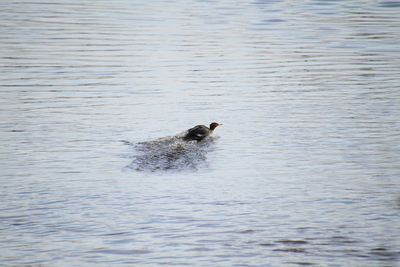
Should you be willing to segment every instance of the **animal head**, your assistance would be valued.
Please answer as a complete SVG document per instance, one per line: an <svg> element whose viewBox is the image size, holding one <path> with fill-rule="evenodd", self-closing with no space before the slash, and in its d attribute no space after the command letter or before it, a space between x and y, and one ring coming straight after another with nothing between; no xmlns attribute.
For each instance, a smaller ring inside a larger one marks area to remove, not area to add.
<svg viewBox="0 0 400 267"><path fill-rule="evenodd" d="M221 125L221 124L214 122L212 123L211 123L209 128L211 128L209 129L213 131L217 126Z"/></svg>

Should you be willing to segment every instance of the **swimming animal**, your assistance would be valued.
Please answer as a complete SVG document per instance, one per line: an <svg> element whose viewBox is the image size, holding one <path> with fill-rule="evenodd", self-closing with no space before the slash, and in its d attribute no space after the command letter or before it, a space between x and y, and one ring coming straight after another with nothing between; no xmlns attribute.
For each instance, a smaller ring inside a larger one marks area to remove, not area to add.
<svg viewBox="0 0 400 267"><path fill-rule="evenodd" d="M204 139L206 137L213 133L214 129L221 124L214 122L212 123L211 123L209 127L208 127L204 125L198 125L188 130L186 135L182 138L187 141L197 140L195 141L200 141Z"/></svg>

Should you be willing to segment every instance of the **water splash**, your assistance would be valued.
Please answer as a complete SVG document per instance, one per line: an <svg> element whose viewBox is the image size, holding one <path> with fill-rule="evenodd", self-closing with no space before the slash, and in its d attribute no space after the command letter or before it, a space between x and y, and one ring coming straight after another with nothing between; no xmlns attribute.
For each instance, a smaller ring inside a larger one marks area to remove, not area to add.
<svg viewBox="0 0 400 267"><path fill-rule="evenodd" d="M199 142L195 141L184 141L183 139L184 133L174 136L161 138L153 141L141 142L134 144L124 141L125 144L131 145L134 149L135 155L133 156L133 160L126 168L138 171L146 171L150 172L163 171L173 171L196 170L201 167L206 167L207 165L206 158L207 160L206 154L213 150L213 145L215 138L210 136Z"/></svg>

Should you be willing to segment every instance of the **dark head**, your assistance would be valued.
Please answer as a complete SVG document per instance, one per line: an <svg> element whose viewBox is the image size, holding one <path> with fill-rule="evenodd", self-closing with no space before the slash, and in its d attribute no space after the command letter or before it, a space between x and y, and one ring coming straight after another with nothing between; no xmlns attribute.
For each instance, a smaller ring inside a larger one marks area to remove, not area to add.
<svg viewBox="0 0 400 267"><path fill-rule="evenodd" d="M212 123L211 123L209 128L210 128L211 131L213 131L217 126L222 125L215 122Z"/></svg>

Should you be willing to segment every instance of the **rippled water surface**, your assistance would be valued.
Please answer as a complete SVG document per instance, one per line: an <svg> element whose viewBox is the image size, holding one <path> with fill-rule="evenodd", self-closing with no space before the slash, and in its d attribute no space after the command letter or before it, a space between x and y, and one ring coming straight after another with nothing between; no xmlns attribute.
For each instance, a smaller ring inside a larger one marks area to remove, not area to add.
<svg viewBox="0 0 400 267"><path fill-rule="evenodd" d="M400 253L400 1L21 1L2 0L0 4L0 170L1 176L0 207L0 263L6 266L152 265L233 266L397 266ZM223 123L210 138L202 142L185 142L179 138L187 128L215 121Z"/></svg>

